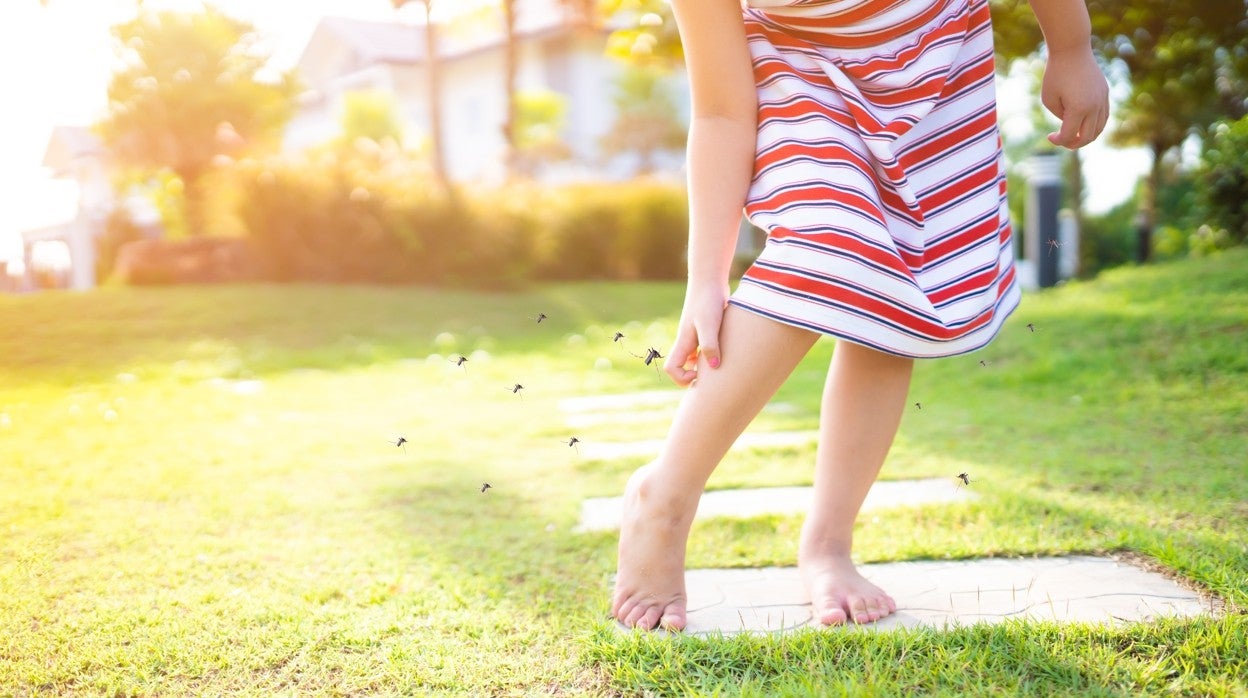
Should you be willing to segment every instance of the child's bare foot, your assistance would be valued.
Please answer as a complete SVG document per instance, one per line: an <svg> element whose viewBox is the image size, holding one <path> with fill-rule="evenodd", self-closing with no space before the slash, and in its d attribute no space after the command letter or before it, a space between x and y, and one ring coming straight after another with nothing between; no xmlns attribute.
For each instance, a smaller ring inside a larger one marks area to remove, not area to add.
<svg viewBox="0 0 1248 698"><path fill-rule="evenodd" d="M799 555L799 569L815 610L815 615L823 625L837 625L852 622L862 624L876 621L896 611L896 602L881 589L864 578L857 570L848 554L811 553Z"/></svg>
<svg viewBox="0 0 1248 698"><path fill-rule="evenodd" d="M625 489L623 519L621 524L618 568L612 606L612 615L625 626L649 630L659 627L681 631L686 626L686 593L684 579L684 565L686 541L697 499L664 492L653 476L653 466L644 466L634 473Z"/></svg>

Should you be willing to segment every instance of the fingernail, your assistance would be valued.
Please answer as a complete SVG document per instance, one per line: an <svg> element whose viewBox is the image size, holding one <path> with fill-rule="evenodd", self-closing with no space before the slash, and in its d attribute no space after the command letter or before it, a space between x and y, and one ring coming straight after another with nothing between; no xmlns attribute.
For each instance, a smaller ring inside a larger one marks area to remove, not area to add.
<svg viewBox="0 0 1248 698"><path fill-rule="evenodd" d="M720 364L720 359L717 357L713 357L708 360L709 366L713 369L719 368Z"/></svg>

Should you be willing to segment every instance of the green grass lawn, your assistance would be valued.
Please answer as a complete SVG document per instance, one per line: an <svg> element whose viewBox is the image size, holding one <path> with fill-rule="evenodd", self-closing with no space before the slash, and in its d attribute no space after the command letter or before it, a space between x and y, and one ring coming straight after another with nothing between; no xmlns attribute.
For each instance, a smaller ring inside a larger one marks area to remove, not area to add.
<svg viewBox="0 0 1248 698"><path fill-rule="evenodd" d="M622 328L633 351L669 345L683 287L671 284L568 284L497 295L406 289L299 287L119 289L0 298L0 694L371 694L948 694L1243 695L1248 692L1248 369L1248 249L1211 258L1108 273L1095 281L1028 296L997 342L979 354L919 364L912 401L883 478L972 474L978 501L871 513L856 530L861 561L1125 552L1172 570L1226 603L1217 618L1114 627L1036 623L882 634L840 630L724 640L617 634L606 621L615 536L572 533L583 497L617 494L637 461L590 462L565 444L574 435L586 442L661 437L663 423L568 430L556 407L563 397L666 387L666 382L610 340ZM691 566L793 565L798 517L698 523L688 553ZM808 483L813 448L732 454L712 479L712 487ZM776 399L796 408L764 416L766 428L813 429L830 342L820 342ZM471 357L462 369L448 359L459 352Z"/></svg>

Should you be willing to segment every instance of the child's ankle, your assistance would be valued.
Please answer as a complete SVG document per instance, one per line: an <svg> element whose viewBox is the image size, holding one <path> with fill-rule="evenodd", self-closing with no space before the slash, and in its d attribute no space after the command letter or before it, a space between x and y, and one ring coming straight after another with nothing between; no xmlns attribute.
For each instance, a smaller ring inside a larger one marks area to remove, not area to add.
<svg viewBox="0 0 1248 698"><path fill-rule="evenodd" d="M654 516L663 517L664 523L677 524L689 523L696 512L700 491L691 492L681 485L669 482L662 473L647 465L644 471L638 471L633 490L638 504Z"/></svg>

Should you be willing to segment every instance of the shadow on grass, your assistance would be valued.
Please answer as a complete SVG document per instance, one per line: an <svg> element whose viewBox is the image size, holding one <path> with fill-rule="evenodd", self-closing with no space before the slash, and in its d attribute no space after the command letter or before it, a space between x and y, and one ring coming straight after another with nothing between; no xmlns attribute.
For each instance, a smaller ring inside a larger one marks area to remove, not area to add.
<svg viewBox="0 0 1248 698"><path fill-rule="evenodd" d="M941 630L914 630L880 633L840 629L771 636L741 635L726 639L683 638L667 641L641 635L623 635L604 627L591 641L587 659L604 665L616 688L626 693L770 695L942 694L977 695L987 692L1015 695L1102 695L1123 696L1175 691L1199 693L1211 686L1235 686L1236 676L1228 672L1248 659L1246 646L1231 644L1246 637L1243 625L1231 627L1204 619L1191 621L1164 620L1153 624L1112 627L1021 622ZM1219 648L1217 655L1200 651L1198 646Z"/></svg>
<svg viewBox="0 0 1248 698"><path fill-rule="evenodd" d="M260 285L160 288L111 288L88 293L52 293L0 298L0 355L6 356L0 383L27 384L36 383L61 384L112 379L116 373L147 369L164 372L180 362L190 363L195 378L257 377L297 368L348 369L452 350L467 353L478 347L501 353L558 353L568 333L579 333L594 324L612 327L674 315L679 309L681 286L669 283L626 284L605 282L538 286L524 293L497 294L407 287ZM442 332L454 335L453 350L435 340ZM534 319L540 312L549 316L539 324Z"/></svg>

